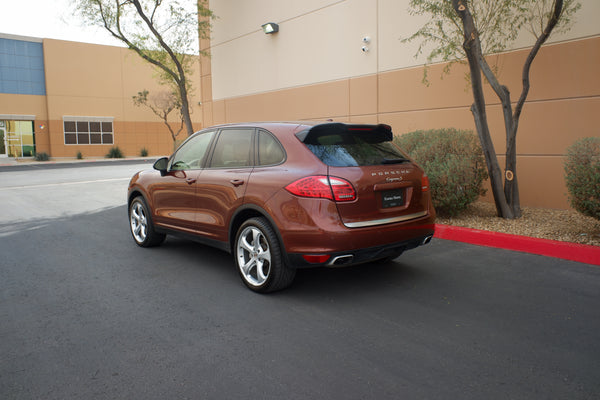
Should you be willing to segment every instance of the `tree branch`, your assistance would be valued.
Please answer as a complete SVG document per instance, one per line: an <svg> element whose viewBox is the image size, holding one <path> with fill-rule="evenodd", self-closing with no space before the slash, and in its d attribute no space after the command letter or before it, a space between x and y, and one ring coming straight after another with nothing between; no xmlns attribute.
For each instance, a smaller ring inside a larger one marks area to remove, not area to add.
<svg viewBox="0 0 600 400"><path fill-rule="evenodd" d="M169 57L173 60L178 71L178 74L176 74L165 66L160 66L163 70L173 77L173 78L177 83L179 85L185 84L185 71L183 71L183 67L170 47L164 40L161 34L159 33L154 25L145 13L141 5L139 0L131 0L137 11L140 16L146 24L152 33L156 38L159 42L162 48L168 53Z"/></svg>
<svg viewBox="0 0 600 400"><path fill-rule="evenodd" d="M541 47L549 37L552 31L559 21L563 7L563 0L555 0L553 11L544 30L537 39L535 44L528 56L524 65L522 75L523 88L521 94L514 111L513 119L515 122L513 129L516 129L526 99L530 88L530 70L533 61Z"/></svg>

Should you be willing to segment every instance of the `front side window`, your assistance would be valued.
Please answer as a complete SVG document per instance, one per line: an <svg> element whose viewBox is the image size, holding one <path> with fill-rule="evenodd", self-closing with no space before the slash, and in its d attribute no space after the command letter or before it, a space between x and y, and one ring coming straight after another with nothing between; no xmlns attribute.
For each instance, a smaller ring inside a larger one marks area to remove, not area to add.
<svg viewBox="0 0 600 400"><path fill-rule="evenodd" d="M215 134L215 131L210 131L197 134L198 135L193 136L180 147L171 159L171 170L181 170L200 169L203 167L208 148Z"/></svg>
<svg viewBox="0 0 600 400"><path fill-rule="evenodd" d="M252 140L254 128L244 128L242 129L226 129L222 130L216 143L210 166L212 168L235 168L252 166Z"/></svg>

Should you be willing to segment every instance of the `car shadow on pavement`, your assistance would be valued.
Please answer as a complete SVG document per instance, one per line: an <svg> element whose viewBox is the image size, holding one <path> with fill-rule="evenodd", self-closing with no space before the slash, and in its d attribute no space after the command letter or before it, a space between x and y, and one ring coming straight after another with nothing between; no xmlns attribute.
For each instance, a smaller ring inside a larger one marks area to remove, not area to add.
<svg viewBox="0 0 600 400"><path fill-rule="evenodd" d="M247 291L240 278L231 254L191 240L169 236L162 245L154 248L139 248L134 242L129 231L125 207L120 206L108 210L66 217L19 221L0 225L0 237L6 238L4 244L13 248L26 247L31 243L36 243L37 250L46 254L45 263L52 263L63 256L61 251L56 249L56 244L73 247L89 265L106 263L123 265L123 273L126 269L157 273L166 280L170 275L175 283L183 276L189 283L199 287L215 281L231 290ZM270 295L307 296L352 296L388 290L399 291L410 288L427 277L428 272L416 266L409 255L404 255L392 261L368 263L350 267L301 269L297 271L296 278L290 287ZM77 255L71 251L73 260L77 260Z"/></svg>
<svg viewBox="0 0 600 400"><path fill-rule="evenodd" d="M290 293L298 293L314 295L325 294L339 296L364 294L389 290L398 291L407 290L413 287L419 281L426 277L426 272L402 262L399 258L392 261L367 263L353 266L337 268L319 268L298 270L294 283L286 291Z"/></svg>
<svg viewBox="0 0 600 400"><path fill-rule="evenodd" d="M427 277L427 272L412 265L401 257L392 261L367 263L348 267L331 268L321 267L298 270L294 281L291 286L279 292L269 294L270 296L287 295L313 295L317 296L325 294L337 296L354 295L361 293L381 292L387 290L399 291L412 288L419 281ZM219 275L220 279L228 280L235 284L239 284L240 290L245 289L239 277L231 254L191 240L168 236L166 241L159 247L153 250L162 254L175 253L184 260L185 264L201 271Z"/></svg>
<svg viewBox="0 0 600 400"><path fill-rule="evenodd" d="M47 243L50 247L55 237L72 242L85 254L89 263L108 261L117 256L120 263L127 264L134 268L145 265L165 277L172 273L189 273L188 278L192 280L216 279L222 284L233 290L247 290L239 277L232 255L224 251L190 240L169 235L163 244L154 248L139 248L134 242L129 231L126 207L120 206L108 210L73 216L14 222L0 225L0 237L11 237L10 242L22 236L24 242ZM389 290L397 291L410 288L427 277L427 270L416 266L410 254L405 254L392 261L368 263L349 267L327 268L323 267L298 270L294 281L290 287L270 295L284 294L293 296L322 295L345 296ZM106 254L103 249L112 249ZM200 287L205 283L197 282ZM97 254L97 260L92 254ZM411 253L419 252L414 249ZM93 225L93 230L88 230Z"/></svg>
<svg viewBox="0 0 600 400"><path fill-rule="evenodd" d="M279 292L268 294L273 295L285 294L292 295L317 295L326 294L338 296L353 295L360 293L369 293L373 291L409 289L426 276L426 272L405 262L400 257L392 261L367 263L354 266L334 268L321 267L298 270L294 281L291 286ZM219 274L221 278L229 280L240 285L241 290L245 289L239 277L231 254L190 240L169 236L165 242L155 250L168 253L174 252L199 270L210 270L211 274Z"/></svg>

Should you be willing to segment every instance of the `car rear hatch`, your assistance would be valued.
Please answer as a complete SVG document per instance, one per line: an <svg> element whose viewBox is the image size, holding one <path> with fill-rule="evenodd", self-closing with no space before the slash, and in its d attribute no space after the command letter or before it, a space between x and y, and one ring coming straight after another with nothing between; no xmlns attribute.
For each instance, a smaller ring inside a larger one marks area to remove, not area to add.
<svg viewBox="0 0 600 400"><path fill-rule="evenodd" d="M428 181L422 169L406 156L392 141L393 135L390 127L386 125L353 125L337 123L327 123L315 126L298 134L298 138L324 163L328 166L328 173L340 217L345 226L352 228L368 227L409 221L423 217L428 215L429 197L423 193L429 190ZM335 195L337 186L348 188L347 182L354 188L354 197L350 194Z"/></svg>

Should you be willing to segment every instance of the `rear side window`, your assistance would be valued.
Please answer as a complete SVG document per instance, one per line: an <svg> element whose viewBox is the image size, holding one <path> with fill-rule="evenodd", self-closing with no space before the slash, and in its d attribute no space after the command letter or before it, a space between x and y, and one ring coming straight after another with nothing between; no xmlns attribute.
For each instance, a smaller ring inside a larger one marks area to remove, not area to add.
<svg viewBox="0 0 600 400"><path fill-rule="evenodd" d="M245 129L228 129L222 130L217 140L210 165L211 168L228 168L247 167L252 165L252 155L251 150L252 138L254 131L253 127Z"/></svg>
<svg viewBox="0 0 600 400"><path fill-rule="evenodd" d="M281 145L271 134L264 131L259 131L258 136L258 160L257 165L263 166L279 164L285 160L285 154Z"/></svg>
<svg viewBox="0 0 600 400"><path fill-rule="evenodd" d="M321 131L318 135L312 135L305 145L324 163L329 166L338 167L347 167L402 163L408 161L396 145L384 135L374 133L367 129L360 130L360 129L341 131L338 129L330 134Z"/></svg>

